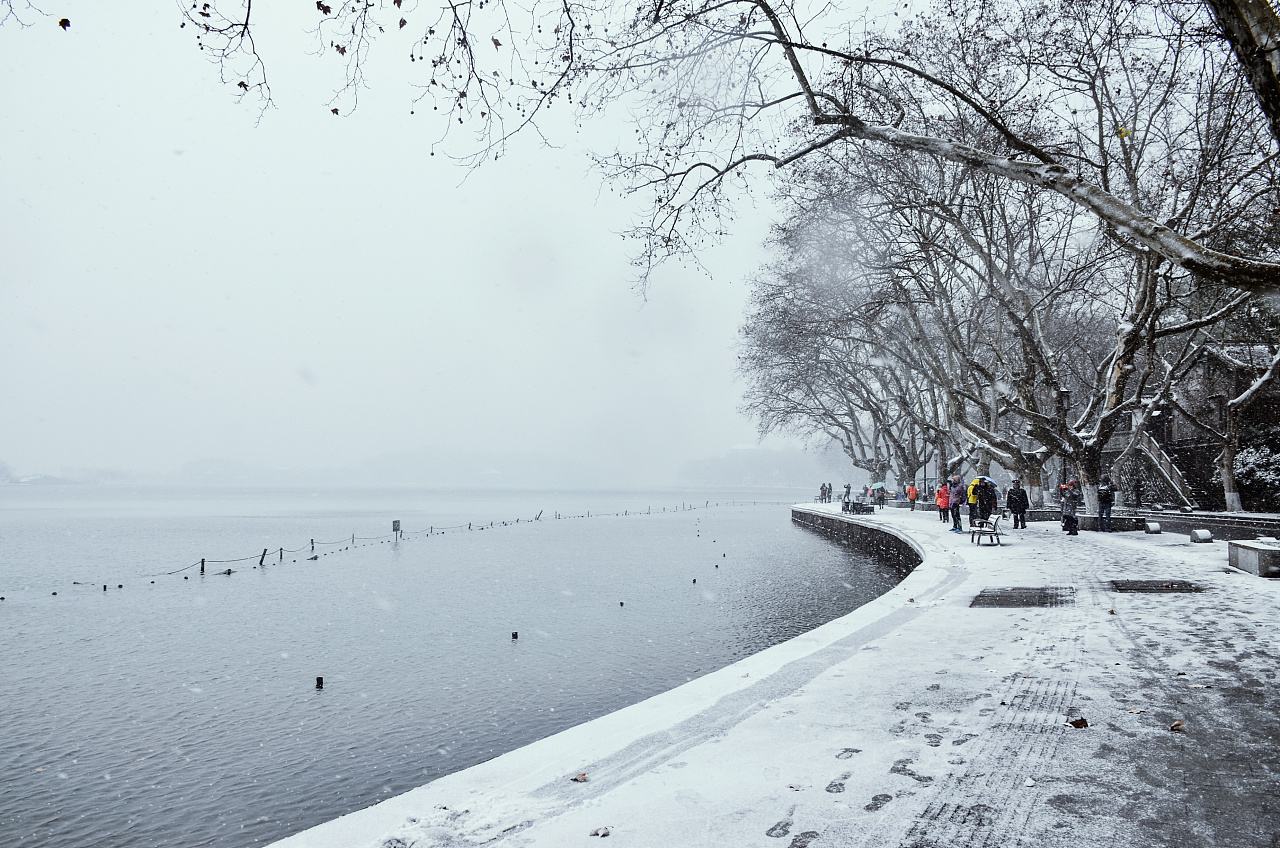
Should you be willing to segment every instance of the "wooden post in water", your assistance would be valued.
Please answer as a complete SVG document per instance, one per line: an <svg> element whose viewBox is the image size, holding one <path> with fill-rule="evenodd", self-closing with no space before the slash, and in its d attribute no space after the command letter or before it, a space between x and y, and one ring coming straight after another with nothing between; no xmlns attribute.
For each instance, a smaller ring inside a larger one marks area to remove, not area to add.
<svg viewBox="0 0 1280 848"><path fill-rule="evenodd" d="M283 548L281 547L279 551L279 561L282 562L283 560Z"/></svg>
<svg viewBox="0 0 1280 848"><path fill-rule="evenodd" d="M317 676L315 679L315 690L322 690L324 687L324 680L323 676Z"/></svg>
<svg viewBox="0 0 1280 848"><path fill-rule="evenodd" d="M267 550L265 547L260 557L259 567L260 565L261 567L264 563L268 548Z"/></svg>
<svg viewBox="0 0 1280 848"><path fill-rule="evenodd" d="M314 554L315 547L315 543L313 537L310 541L310 552Z"/></svg>
<svg viewBox="0 0 1280 848"><path fill-rule="evenodd" d="M203 576L205 573L205 558L202 558L200 565L200 574Z"/></svg>

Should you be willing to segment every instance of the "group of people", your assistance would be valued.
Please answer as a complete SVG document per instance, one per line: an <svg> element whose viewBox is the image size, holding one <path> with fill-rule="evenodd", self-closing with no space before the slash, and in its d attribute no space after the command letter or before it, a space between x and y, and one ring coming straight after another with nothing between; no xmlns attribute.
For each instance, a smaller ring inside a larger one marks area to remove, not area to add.
<svg viewBox="0 0 1280 848"><path fill-rule="evenodd" d="M1079 481L1074 478L1059 486L1061 504L1062 530L1070 535L1078 535L1079 527L1079 510L1084 502L1084 497ZM1100 479L1097 492L1098 502L1098 531L1103 532L1113 532L1112 514L1115 501L1116 489L1109 477L1105 476Z"/></svg>
<svg viewBox="0 0 1280 848"><path fill-rule="evenodd" d="M966 485L959 474L955 474L929 491L937 506L940 521L953 523L950 532L959 533L967 532L962 523L962 512L967 505L969 529L978 521L988 521L998 508L1000 493L995 480L986 476L977 476ZM1084 502L1082 487L1074 478L1058 486L1061 503L1062 530L1070 535L1079 535L1079 512ZM1016 477L1004 493L1004 507L1011 516L1014 529L1025 529L1030 500L1028 493ZM1098 487L1098 530L1110 533L1113 529L1112 514L1117 490L1109 477L1103 476ZM913 511L922 493L913 482L906 485L896 497L905 497ZM882 486L875 488L864 486L862 496L881 507L885 505L885 490ZM827 482L820 487L819 501L831 502L832 486ZM851 484L845 484L843 498L845 505L851 501Z"/></svg>
<svg viewBox="0 0 1280 848"><path fill-rule="evenodd" d="M968 506L968 520L971 529L977 521L988 521L997 510L999 499L999 490L993 478L984 476L976 477L967 486L959 474L955 474L937 488L935 498L940 521L953 523L950 532L965 533L961 517L963 507ZM1012 516L1015 529L1026 528L1026 514L1030 505L1028 493L1022 486L1020 480L1014 479L1005 493L1005 507Z"/></svg>

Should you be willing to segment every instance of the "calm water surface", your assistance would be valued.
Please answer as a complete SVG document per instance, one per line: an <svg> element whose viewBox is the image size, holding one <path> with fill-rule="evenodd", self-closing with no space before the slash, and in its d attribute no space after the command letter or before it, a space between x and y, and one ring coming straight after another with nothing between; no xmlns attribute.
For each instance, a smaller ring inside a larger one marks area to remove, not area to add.
<svg viewBox="0 0 1280 848"><path fill-rule="evenodd" d="M807 499L809 492L674 492L204 491L0 486L0 804L0 846L256 847L664 691L841 615L882 594L903 574L791 525L784 502ZM493 529L411 534L398 544L383 539L394 517L409 531L494 521ZM197 560L248 556L230 576L175 571ZM283 557L276 552L313 539L333 544ZM254 567L263 548L272 549L265 568Z"/></svg>

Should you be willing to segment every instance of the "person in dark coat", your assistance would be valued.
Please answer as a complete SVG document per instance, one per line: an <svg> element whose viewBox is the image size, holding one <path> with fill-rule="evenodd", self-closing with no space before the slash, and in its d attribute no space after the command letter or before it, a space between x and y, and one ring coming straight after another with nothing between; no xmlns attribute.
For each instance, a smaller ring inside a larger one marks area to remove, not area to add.
<svg viewBox="0 0 1280 848"><path fill-rule="evenodd" d="M966 488L958 474L952 476L949 486L949 509L952 522L951 532L962 533L963 529L961 521L961 506L966 500Z"/></svg>
<svg viewBox="0 0 1280 848"><path fill-rule="evenodd" d="M1115 488L1108 476L1103 476L1098 487L1098 512L1099 524L1098 529L1103 532L1111 532L1113 528L1112 521L1112 511L1115 500Z"/></svg>
<svg viewBox="0 0 1280 848"><path fill-rule="evenodd" d="M996 509L998 497L998 491L995 484L990 480L982 479L976 491L977 496L978 516L980 520L987 521Z"/></svg>
<svg viewBox="0 0 1280 848"><path fill-rule="evenodd" d="M1021 485L1020 480L1014 479L1006 493L1006 506L1012 516L1014 529L1026 529L1026 514L1029 507L1029 499L1027 491Z"/></svg>
<svg viewBox="0 0 1280 848"><path fill-rule="evenodd" d="M1079 508L1083 501L1083 497L1077 480L1071 479L1062 490L1062 503L1061 507L1064 531L1071 535L1078 535L1079 522L1078 515Z"/></svg>

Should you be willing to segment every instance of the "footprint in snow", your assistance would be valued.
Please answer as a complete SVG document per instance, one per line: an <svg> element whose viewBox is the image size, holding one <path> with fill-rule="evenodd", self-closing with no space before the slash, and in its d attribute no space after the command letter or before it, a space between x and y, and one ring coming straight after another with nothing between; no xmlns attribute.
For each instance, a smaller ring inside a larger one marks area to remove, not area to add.
<svg viewBox="0 0 1280 848"><path fill-rule="evenodd" d="M890 773L903 775L909 777L918 782L924 784L933 782L934 777L922 775L909 768L914 761L908 758L895 761Z"/></svg>
<svg viewBox="0 0 1280 848"><path fill-rule="evenodd" d="M850 759L853 755L861 752L861 749L846 747L837 752L834 756L838 759L845 760Z"/></svg>
<svg viewBox="0 0 1280 848"><path fill-rule="evenodd" d="M877 812L893 799L893 795L882 793L874 795L871 801L863 808L869 812Z"/></svg>
<svg viewBox="0 0 1280 848"><path fill-rule="evenodd" d="M781 838L788 835L793 824L792 820L795 810L795 806L792 806L785 817L766 830L766 836L774 838Z"/></svg>
<svg viewBox="0 0 1280 848"><path fill-rule="evenodd" d="M828 784L825 789L829 793L843 793L845 790L845 781L852 775L847 771Z"/></svg>
<svg viewBox="0 0 1280 848"><path fill-rule="evenodd" d="M816 831L805 831L795 836L787 848L808 848L811 842L819 838L821 834Z"/></svg>

